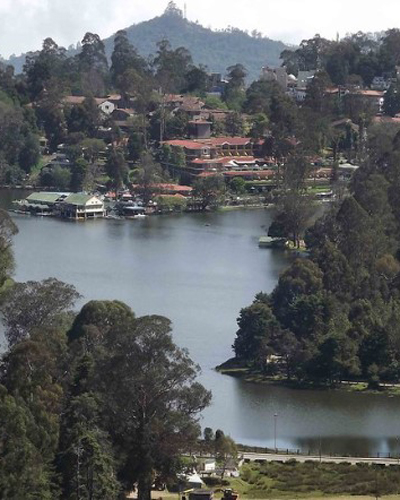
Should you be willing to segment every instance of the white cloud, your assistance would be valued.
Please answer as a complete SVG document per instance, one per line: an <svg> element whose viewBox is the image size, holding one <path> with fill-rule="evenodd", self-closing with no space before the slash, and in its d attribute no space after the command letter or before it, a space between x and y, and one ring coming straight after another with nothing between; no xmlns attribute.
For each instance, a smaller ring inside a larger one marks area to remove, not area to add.
<svg viewBox="0 0 400 500"><path fill-rule="evenodd" d="M291 43L298 43L304 38L310 38L317 32L328 38L335 38L338 31L342 35L360 30L367 31L380 31L394 26L395 20L400 18L400 2L396 0L383 0L370 6L365 0L338 0L329 3L323 0L249 0L245 2L241 0L186 0L189 19L214 28L224 28L229 25L250 31L255 29L274 39L279 39ZM67 46L81 39L86 31L96 32L103 37L109 36L117 30L161 14L167 5L167 0L113 0L0 0L0 52L3 56L38 49L43 39L49 36L61 45ZM183 10L184 0L178 0L178 4Z"/></svg>

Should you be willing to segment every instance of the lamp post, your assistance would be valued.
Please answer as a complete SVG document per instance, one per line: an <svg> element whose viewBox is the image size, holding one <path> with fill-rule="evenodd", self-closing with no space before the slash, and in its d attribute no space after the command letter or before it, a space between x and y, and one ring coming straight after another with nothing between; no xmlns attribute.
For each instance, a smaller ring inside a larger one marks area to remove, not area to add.
<svg viewBox="0 0 400 500"><path fill-rule="evenodd" d="M274 415L274 446L276 452L277 450L277 421L278 415L276 412Z"/></svg>

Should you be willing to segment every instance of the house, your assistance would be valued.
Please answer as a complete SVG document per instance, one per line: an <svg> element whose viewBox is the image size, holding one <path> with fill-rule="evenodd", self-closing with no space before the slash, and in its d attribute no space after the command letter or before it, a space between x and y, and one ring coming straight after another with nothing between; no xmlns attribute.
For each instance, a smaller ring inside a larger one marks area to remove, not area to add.
<svg viewBox="0 0 400 500"><path fill-rule="evenodd" d="M98 107L105 115L109 115L113 112L116 107L114 103L107 99L107 97L103 98L95 97L94 99ZM62 100L62 104L72 106L76 106L81 104L85 101L86 97L84 96L65 96Z"/></svg>
<svg viewBox="0 0 400 500"><path fill-rule="evenodd" d="M120 121L124 122L126 121L133 116L134 116L135 112L132 108L117 108L112 111L111 116L112 117L114 121Z"/></svg>
<svg viewBox="0 0 400 500"><path fill-rule="evenodd" d="M215 471L216 467L216 460L214 459L204 459L200 464L200 468L202 473L212 473Z"/></svg>
<svg viewBox="0 0 400 500"><path fill-rule="evenodd" d="M238 160L239 163L246 164L254 162L254 153L259 150L262 143L254 142L251 138L241 137L211 137L207 139L193 139L189 140L183 139L165 141L162 143L168 145L172 148L182 148L185 155L185 167L178 167L189 176L194 177L205 172L222 172L226 170L231 160Z"/></svg>
<svg viewBox="0 0 400 500"><path fill-rule="evenodd" d="M310 84L314 77L316 72L316 70L302 71L301 69L298 73L297 80L297 86L301 88L305 88Z"/></svg>
<svg viewBox="0 0 400 500"><path fill-rule="evenodd" d="M378 90L356 90L354 91L350 91L347 95L353 96L357 96L365 102L369 102L375 113L381 113L384 102L384 96L385 92Z"/></svg>
<svg viewBox="0 0 400 500"><path fill-rule="evenodd" d="M102 217L105 215L105 209L103 201L93 195L82 193L73 193L66 197L59 205L60 215L63 217L73 219L82 219Z"/></svg>
<svg viewBox="0 0 400 500"><path fill-rule="evenodd" d="M217 157L217 147L202 141L182 139L177 139L175 140L171 140L165 141L162 143L168 145L172 148L182 148L185 154L186 160L187 163L197 158L208 159Z"/></svg>
<svg viewBox="0 0 400 500"><path fill-rule="evenodd" d="M96 98L97 99L95 99L99 109L106 115L111 115L111 113L115 110L116 106L112 102L107 99L104 100Z"/></svg>
<svg viewBox="0 0 400 500"><path fill-rule="evenodd" d="M393 117L384 115L379 115L374 117L373 119L373 123L379 124L388 123L394 125L400 125L400 114L398 114Z"/></svg>
<svg viewBox="0 0 400 500"><path fill-rule="evenodd" d="M177 195L181 195L187 197L192 194L193 188L189 186L175 184L169 183L154 183L149 186L149 188L161 195L171 195L169 196ZM137 184L132 184L131 188L133 192L140 191L140 186Z"/></svg>

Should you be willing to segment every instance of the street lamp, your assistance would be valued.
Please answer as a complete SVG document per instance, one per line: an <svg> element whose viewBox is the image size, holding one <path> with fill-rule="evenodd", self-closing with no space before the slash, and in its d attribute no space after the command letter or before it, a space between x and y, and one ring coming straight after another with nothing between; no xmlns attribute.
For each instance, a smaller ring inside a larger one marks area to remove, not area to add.
<svg viewBox="0 0 400 500"><path fill-rule="evenodd" d="M274 446L276 452L277 450L277 421L278 415L276 412L274 415Z"/></svg>

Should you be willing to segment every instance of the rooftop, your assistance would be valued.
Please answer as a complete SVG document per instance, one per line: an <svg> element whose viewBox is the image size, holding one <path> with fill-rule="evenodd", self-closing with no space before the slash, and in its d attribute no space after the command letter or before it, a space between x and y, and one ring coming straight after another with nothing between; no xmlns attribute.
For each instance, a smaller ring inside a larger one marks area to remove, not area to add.
<svg viewBox="0 0 400 500"><path fill-rule="evenodd" d="M29 202L37 202L54 203L60 199L62 196L66 197L71 194L69 193L53 192L36 192L31 194L25 199Z"/></svg>
<svg viewBox="0 0 400 500"><path fill-rule="evenodd" d="M93 198L95 198L94 195L82 193L73 193L66 197L64 201L66 204L75 205L85 205L87 202Z"/></svg>

